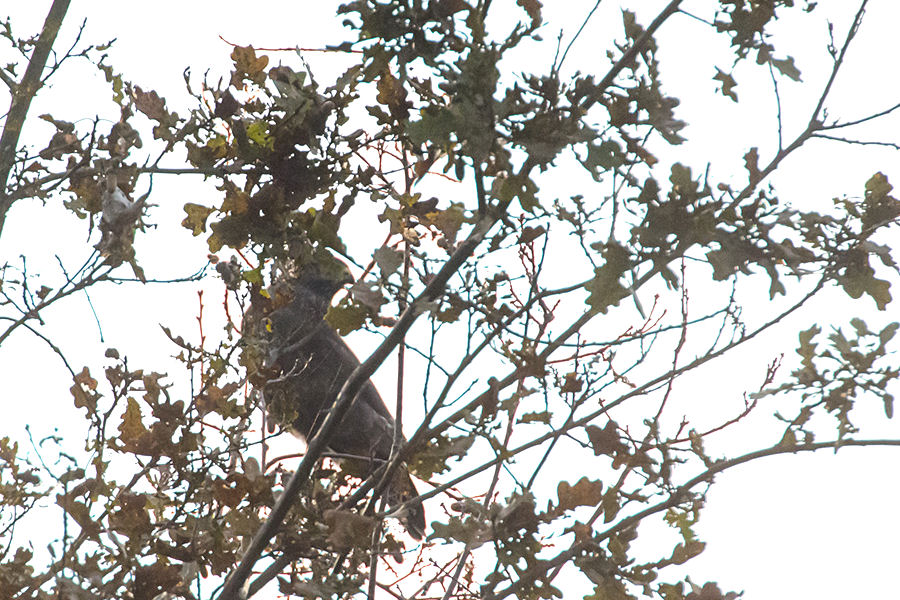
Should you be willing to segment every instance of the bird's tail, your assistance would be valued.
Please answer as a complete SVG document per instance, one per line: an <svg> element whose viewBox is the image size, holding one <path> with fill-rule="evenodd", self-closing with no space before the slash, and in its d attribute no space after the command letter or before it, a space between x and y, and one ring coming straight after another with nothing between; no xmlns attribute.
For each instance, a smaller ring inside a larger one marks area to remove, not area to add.
<svg viewBox="0 0 900 600"><path fill-rule="evenodd" d="M406 468L400 467L395 471L390 485L386 492L385 498L389 508L393 508L400 505L409 500L418 496L416 488ZM398 515L410 535L417 540L422 539L426 526L424 506L418 502L405 506L403 512Z"/></svg>

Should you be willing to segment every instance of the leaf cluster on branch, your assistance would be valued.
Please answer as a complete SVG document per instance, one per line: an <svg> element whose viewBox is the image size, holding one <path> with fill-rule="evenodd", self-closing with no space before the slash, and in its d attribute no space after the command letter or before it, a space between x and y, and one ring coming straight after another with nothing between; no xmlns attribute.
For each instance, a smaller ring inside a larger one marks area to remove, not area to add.
<svg viewBox="0 0 900 600"><path fill-rule="evenodd" d="M509 67L545 32L544 9L538 0L356 0L339 7L349 36L324 50L345 56L347 67L324 83L298 52L233 46L228 76L184 76L193 105L176 113L165 96L129 81L106 62L105 46L67 51L99 68L109 85L119 120L41 118L55 130L37 153L18 139L30 101L62 62L46 63L68 3L56 0L38 41L18 39L7 22L3 37L29 64L0 69L12 97L0 144L0 232L12 203L31 198L60 204L88 234L91 258L55 283L6 258L0 274L0 345L24 328L58 354L73 380L66 402L83 418L84 447L73 453L65 436L48 437L27 452L11 436L0 439L0 531L11 540L0 548L0 595L11 598L244 598L275 581L284 596L552 598L576 592L593 599L713 600L736 597L717 585L667 579L670 572L706 549L695 529L715 474L763 457L847 446L897 446L899 441L857 438L856 408L875 399L890 419L898 369L890 362L896 322L879 327L854 319L799 331L799 367L783 377L781 355L747 356L748 347L835 290L886 310L897 278L896 252L883 235L900 217L889 178L880 170L858 184L859 194L811 209L780 197L770 178L813 138L854 143L832 133L890 115L900 104L851 122L831 119L824 107L865 12L862 1L841 46L828 46L834 68L795 138L785 140L779 99L776 147L748 140L743 172L719 179L709 167L717 155L669 160L689 132L663 79L661 26L705 27L728 39L734 55L711 59L707 67L725 97L737 102L735 74L748 57L769 74L774 88L802 79L792 57L781 58L770 30L781 14L813 10L791 2L707 1L708 18L689 15L673 0L646 23L622 1L621 35L594 41L594 71L570 73L564 66L572 45L558 50L549 67ZM205 239L212 268L184 279L194 283L214 269L225 319L210 317L210 296L198 293L197 316L199 336L163 327L164 353L175 357L167 372L133 365L125 348L98 357L67 354L41 317L49 307L108 282L126 283L119 267L129 263L137 286L176 281L146 274L134 245L136 233L153 241L152 178L203 176L215 193L183 204L182 234ZM328 269L336 257L351 265L357 280L328 310L325 321L342 335L364 331L380 336L378 346L347 378L301 456L271 455L283 423L267 422L261 391L278 375L266 371L266 349L251 342L250 329L265 330L267 316L291 300L283 290L303 269ZM398 424L389 458L342 456L327 445L359 391L391 355L397 357L397 402L387 401ZM424 483L417 485L430 520L425 540L418 544L393 524L404 508L381 502L392 476L404 464ZM697 385L734 354L759 363L759 376L736 405ZM779 439L757 438L753 447L721 453L720 433L740 429L774 398ZM63 516L44 560L18 531L39 510ZM675 538L638 545L649 521L666 524ZM743 315L753 295L744 286L767 289L765 310ZM253 316L254 302L271 304L268 314ZM732 74L713 63L732 59ZM181 152L187 165L167 167Z"/></svg>

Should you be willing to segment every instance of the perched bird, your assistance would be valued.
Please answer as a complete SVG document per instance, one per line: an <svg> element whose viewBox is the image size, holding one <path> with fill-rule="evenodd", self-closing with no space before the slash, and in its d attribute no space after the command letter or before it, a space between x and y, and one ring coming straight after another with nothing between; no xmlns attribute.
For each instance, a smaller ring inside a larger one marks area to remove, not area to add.
<svg viewBox="0 0 900 600"><path fill-rule="evenodd" d="M313 263L305 267L296 279L288 281L290 300L261 319L252 329L263 330L258 336L263 339L260 350L268 375L263 388L269 415L290 427L306 440L316 434L345 381L360 362L343 339L324 319L334 294L353 279L344 264L334 261L322 266ZM369 473L390 458L394 435L394 419L371 381L367 379L327 445L333 453L359 458L344 462ZM392 507L418 495L407 469L403 465L395 471L385 494L387 505ZM420 540L425 530L425 516L421 503L409 506L402 520L411 536ZM245 323L245 337L249 329Z"/></svg>

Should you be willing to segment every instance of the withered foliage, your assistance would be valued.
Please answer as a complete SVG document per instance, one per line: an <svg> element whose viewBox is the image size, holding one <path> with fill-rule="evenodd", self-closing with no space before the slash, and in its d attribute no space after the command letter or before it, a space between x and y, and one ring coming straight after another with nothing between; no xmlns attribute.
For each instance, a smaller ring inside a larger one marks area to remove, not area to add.
<svg viewBox="0 0 900 600"><path fill-rule="evenodd" d="M84 421L27 450L13 431L0 444L0 598L233 598L271 583L289 597L376 595L542 599L578 593L592 599L716 600L737 597L713 582L699 585L669 578L666 567L684 564L706 547L695 531L712 478L731 467L769 455L895 442L860 436L856 406L878 401L890 419L898 370L889 358L897 323L872 325L853 314L799 332L796 368L780 370L782 348L763 357L741 354L749 343L835 289L867 306L887 310L898 269L885 230L897 224L900 203L877 165L856 196L822 200L818 210L779 194L769 179L814 138L831 138L836 152L856 152L853 127L893 115L897 98L870 116L828 114L831 78L794 139L783 139L779 111L777 147L748 139L743 171L720 180L703 169L719 155L680 156L677 148L688 134L675 99L663 85L658 27L709 28L728 41L732 52L691 68L709 74L722 102L738 102L741 74L761 68L776 86L801 85L801 72L770 32L778 18L817 19L814 2L710 0L699 17L683 15L676 0L645 23L625 0L612 39L579 39L597 55L592 72L570 72L564 64L569 48L522 67L522 51L548 32L540 0L351 1L339 8L348 37L324 49L345 56L347 68L324 82L294 53L233 47L229 76L186 77L195 104L177 112L161 94L138 86L109 64L104 45L49 52L68 3L56 1L40 37L18 37L7 20L0 35L18 59L0 69L12 99L0 143L0 230L13 203L30 199L63 204L96 252L57 284L29 273L27 259L0 261L0 344L12 344L15 330L41 337L72 372L71 397L53 400L75 406ZM276 376L266 371L265 350L241 340L241 313L253 302L284 306L284 282L309 263L325 264L336 255L352 265L357 282L329 308L326 323L343 335L359 330L380 331L385 340L348 380L333 409L339 416L373 372L395 351L403 394L397 403L381 392L404 426L388 460L354 471L352 457L327 455L327 423L299 461L271 455L260 392ZM172 241L154 237L152 177L200 177L216 190L216 201L184 203L183 233L205 238L229 319L217 325L200 315L202 340L166 328L165 356L175 355L179 371L161 373L129 363L125 347L100 357L64 355L41 315L77 292L107 281L146 286L136 235L161 246ZM45 147L33 152L18 140L30 102L45 80L70 59L89 61L102 71L118 107L119 121L43 119L55 129ZM409 538L380 500L393 471L408 464L431 522L421 543ZM704 413L728 400L701 382L732 354L760 375L735 411L710 424ZM780 440L765 439L728 456L707 449L715 435L743 427L764 398L775 403ZM837 75L863 16L861 9L829 48ZM645 520L668 523L676 542L635 544ZM84 446L50 464L37 452L83 434ZM32 539L25 525L37 513L56 523L50 539ZM741 310L762 285L770 304L746 319Z"/></svg>

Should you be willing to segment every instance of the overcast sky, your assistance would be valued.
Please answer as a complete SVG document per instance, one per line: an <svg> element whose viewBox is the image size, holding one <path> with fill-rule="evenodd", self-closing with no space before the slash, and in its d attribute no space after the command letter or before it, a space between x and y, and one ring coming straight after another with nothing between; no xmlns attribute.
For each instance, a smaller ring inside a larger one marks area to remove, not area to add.
<svg viewBox="0 0 900 600"><path fill-rule="evenodd" d="M718 580L724 590L746 590L745 599L800 598L832 599L897 597L900 556L900 489L896 452L844 449L838 453L782 457L756 462L717 479L699 529L708 549L684 569L695 581ZM70 44L77 26L86 17L85 39L96 43L117 37L108 61L142 88L158 90L179 113L185 105L183 70L224 76L230 68L231 43L267 48L318 47L342 38L332 2L77 2L73 3L57 47ZM744 169L741 157L752 145L771 152L775 142L772 96L766 79L745 68L738 106L715 94L708 56L728 47L691 18L679 15L666 24L658 38L667 92L684 100L677 116L688 122L687 142L662 159L703 166L710 159L717 175ZM126 348L138 365L172 353L159 332L158 322L186 331L193 327L194 311L171 311L169 307L197 302L197 285L186 285L176 291L152 286L124 296L121 289L94 290L90 299L101 321L99 330L86 297L73 298L47 315L48 326L67 331L60 344L74 356L88 351L99 357L107 346ZM850 120L900 102L893 55L900 9L894 0L873 0L835 95L830 113ZM775 178L780 193L805 209L843 194L860 194L865 181L876 171L884 171L895 185L900 178L896 151L880 148L850 149L822 142L787 165L786 174ZM4 432L23 440L26 421L43 435L52 429L33 424L35 409L65 420L58 399L67 397L71 380L42 342L21 333L0 349L0 377L4 382L3 402L15 409ZM202 240L195 240L178 227L184 202L213 202L218 192L199 178L173 177L154 181L153 220L175 224L138 241L141 261L149 275L184 276L204 266L206 253ZM88 256L87 228L73 228L66 213L22 201L12 210L0 243L0 264L24 253L40 272L52 273L57 252L72 266ZM819 16L813 28L792 20L779 27L786 53L795 57L804 81L782 89L787 137L804 127L827 72L826 29ZM98 74L82 65L61 73L36 101L23 139L42 144L48 134L33 119L44 112L69 121L99 113L114 121L119 117ZM610 32L621 40L621 19L609 1L597 14L567 61L570 72L590 70L597 52L603 52ZM521 59L549 65L558 31L568 40L594 2L545 2L546 44ZM18 35L39 31L49 1L7 2ZM857 3L833 0L820 3L820 11L833 10L836 39L841 39ZM870 410L863 437L898 436L897 424L885 421L877 406ZM348 59L308 52L305 56L316 73L332 73ZM866 129L865 135L898 141L900 130L896 119ZM721 381L707 383L739 398L740 390L731 386L742 365L736 360ZM863 301L852 305L876 322L898 318L896 306L885 316ZM643 0L639 19L645 24L665 2ZM754 349L763 365L772 353L772 340ZM792 354L796 332L786 333L780 351ZM707 2L687 2L687 9L708 17ZM202 284L210 295L222 293L220 283ZM805 314L796 327L816 321L820 313ZM726 70L731 64L724 53L718 65ZM827 316L831 306L817 306ZM391 388L388 377L378 387Z"/></svg>

